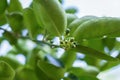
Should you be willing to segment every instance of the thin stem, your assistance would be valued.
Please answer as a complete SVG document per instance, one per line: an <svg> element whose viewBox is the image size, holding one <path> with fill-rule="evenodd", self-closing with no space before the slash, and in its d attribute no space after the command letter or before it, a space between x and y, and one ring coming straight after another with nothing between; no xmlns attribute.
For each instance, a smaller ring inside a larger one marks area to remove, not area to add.
<svg viewBox="0 0 120 80"><path fill-rule="evenodd" d="M45 40L40 41L36 40L33 40L28 37L18 36L16 37L18 38L27 39L31 40L36 43L41 44L46 44L52 47L57 48L61 46L57 45L56 45L49 43ZM4 29L0 27L0 30L2 30L6 32L10 33L10 35L14 35L13 33ZM16 36L14 36L14 37L15 37Z"/></svg>
<svg viewBox="0 0 120 80"><path fill-rule="evenodd" d="M59 45L55 45L47 42L45 41L32 40L33 41L39 44L46 44L50 46L55 48L56 46L56 48L61 47Z"/></svg>
<svg viewBox="0 0 120 80"><path fill-rule="evenodd" d="M0 27L1 30L9 32L7 30Z"/></svg>

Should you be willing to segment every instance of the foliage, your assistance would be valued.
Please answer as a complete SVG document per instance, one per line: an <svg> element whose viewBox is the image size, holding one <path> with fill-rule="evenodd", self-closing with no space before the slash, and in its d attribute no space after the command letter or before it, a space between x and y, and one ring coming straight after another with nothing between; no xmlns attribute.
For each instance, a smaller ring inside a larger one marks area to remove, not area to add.
<svg viewBox="0 0 120 80"><path fill-rule="evenodd" d="M98 80L97 76L100 72L111 68L119 64L119 53L117 56L113 57L111 56L112 52L116 50L119 51L120 42L115 39L120 36L120 18L110 17L85 16L81 18L79 18L74 14L78 11L76 10L78 9L70 7L65 10L62 7L63 0L33 0L31 5L27 8L22 8L21 3L17 0L10 0L10 3L7 2L7 0L1 0L0 5L0 31L3 31L2 35L0 38L0 43L1 43L6 40L9 42L12 47L12 49L4 56L0 56L0 80ZM83 68L83 67L74 66L74 62L78 61L76 60L83 61L87 64L87 67ZM20 54L25 57L25 64L21 64L15 57ZM10 29L9 31L3 27L7 24L8 24ZM55 39L59 39L57 44ZM32 47L27 44L35 45ZM25 31L27 31L27 34L25 34ZM84 57L78 55L84 55ZM108 49L106 53L106 48ZM43 37L38 37L41 36Z"/></svg>

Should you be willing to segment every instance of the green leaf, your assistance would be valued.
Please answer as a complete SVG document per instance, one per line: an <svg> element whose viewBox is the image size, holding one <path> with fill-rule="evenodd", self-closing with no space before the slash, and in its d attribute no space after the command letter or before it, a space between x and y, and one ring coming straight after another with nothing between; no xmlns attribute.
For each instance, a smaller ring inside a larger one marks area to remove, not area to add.
<svg viewBox="0 0 120 80"><path fill-rule="evenodd" d="M39 80L36 75L33 69L27 66L23 67L21 67L16 70L16 75L15 79L18 80Z"/></svg>
<svg viewBox="0 0 120 80"><path fill-rule="evenodd" d="M45 28L51 35L56 36L60 36L64 34L66 26L67 26L67 18L65 12L62 7L58 0L34 0L33 3L33 9L38 22L40 25L40 26L45 27Z"/></svg>
<svg viewBox="0 0 120 80"><path fill-rule="evenodd" d="M103 41L104 46L105 46L110 50L112 50L114 48L116 41L116 39L114 38L104 38Z"/></svg>
<svg viewBox="0 0 120 80"><path fill-rule="evenodd" d="M8 10L7 8L8 12L22 12L22 6L20 2L18 1L20 0L10 0L10 2L8 6Z"/></svg>
<svg viewBox="0 0 120 80"><path fill-rule="evenodd" d="M0 14L4 13L8 5L7 2L7 0L0 0Z"/></svg>
<svg viewBox="0 0 120 80"><path fill-rule="evenodd" d="M112 33L107 35L108 38L113 38L120 37L120 32L118 31L116 31Z"/></svg>
<svg viewBox="0 0 120 80"><path fill-rule="evenodd" d="M5 13L1 13L3 14L0 14L0 26L1 26L7 23L6 17Z"/></svg>
<svg viewBox="0 0 120 80"><path fill-rule="evenodd" d="M88 39L99 38L103 38L104 36L113 37L112 34L114 34L118 32L119 32L120 28L120 19L118 18L106 17L102 17L100 18L89 20L78 26L80 27L76 28L76 29L73 33L72 35L76 38L76 40L80 41L78 40L82 39ZM116 38L118 36L117 34Z"/></svg>
<svg viewBox="0 0 120 80"><path fill-rule="evenodd" d="M13 79L15 75L15 73L11 66L7 63L3 61L0 60L0 80L13 80Z"/></svg>
<svg viewBox="0 0 120 80"><path fill-rule="evenodd" d="M93 76L81 76L79 80L99 80L97 77Z"/></svg>
<svg viewBox="0 0 120 80"><path fill-rule="evenodd" d="M89 65L99 67L101 65L99 64L101 60L95 57L89 55L85 55L84 59L83 60Z"/></svg>
<svg viewBox="0 0 120 80"><path fill-rule="evenodd" d="M88 40L83 40L83 42L78 42L81 44L88 47L96 50L102 52L104 52L104 46L102 40L103 39L92 39ZM99 64L101 60L98 58L94 57L90 55L86 55L84 59L85 60L87 64L94 66L98 66L97 67L101 65ZM88 52L87 51L87 53L88 53Z"/></svg>
<svg viewBox="0 0 120 80"><path fill-rule="evenodd" d="M10 26L15 33L20 33L23 28L23 17L22 13L18 12L12 12L14 13L7 14L7 16L8 22Z"/></svg>
<svg viewBox="0 0 120 80"><path fill-rule="evenodd" d="M79 67L74 67L70 69L69 68L69 73L72 74L73 74L79 78L79 80L98 80L96 77L99 72L96 68L92 67L81 68Z"/></svg>
<svg viewBox="0 0 120 80"><path fill-rule="evenodd" d="M67 69L71 68L73 63L76 59L76 52L69 50L70 51L66 51L61 58L61 60L63 63L66 69Z"/></svg>
<svg viewBox="0 0 120 80"><path fill-rule="evenodd" d="M120 42L116 40L114 49L120 51ZM118 56L120 56L119 54Z"/></svg>
<svg viewBox="0 0 120 80"><path fill-rule="evenodd" d="M71 80L79 80L77 76L71 73L69 74L68 74L67 78L69 78Z"/></svg>
<svg viewBox="0 0 120 80"><path fill-rule="evenodd" d="M43 72L37 65L35 69L36 74L39 79L40 80L54 80L52 79L45 74L45 72Z"/></svg>
<svg viewBox="0 0 120 80"><path fill-rule="evenodd" d="M95 76L91 76L87 75L81 76L76 76L72 74L69 74L70 79L67 80L100 80Z"/></svg>
<svg viewBox="0 0 120 80"><path fill-rule="evenodd" d="M67 25L68 27L70 23L76 19L77 19L77 16L73 14L67 14Z"/></svg>
<svg viewBox="0 0 120 80"><path fill-rule="evenodd" d="M92 48L86 47L87 46L78 45L77 47L72 50L76 50L74 51L79 52L83 53L87 55L89 55L93 57L96 57L97 58L106 60L111 61L118 61L119 59L118 58L114 58L102 52L96 50Z"/></svg>
<svg viewBox="0 0 120 80"><path fill-rule="evenodd" d="M88 40L83 40L82 42L78 42L83 45L94 49L100 51L104 52L104 45L102 39L92 39Z"/></svg>
<svg viewBox="0 0 120 80"><path fill-rule="evenodd" d="M88 40L83 40L82 42L78 42L83 45L91 48L101 52L104 52L104 46L102 40L103 39L92 39ZM100 59L99 59L95 57L89 56L91 55L86 55L84 59L85 60L87 64L95 66L97 66L97 67L101 65L98 63L100 63Z"/></svg>
<svg viewBox="0 0 120 80"><path fill-rule="evenodd" d="M98 17L94 16L84 16L84 17L76 19L73 21L72 22L68 27L69 29L70 27L70 34L73 34L76 29L77 31L77 29L79 26L80 25L85 22L89 20L96 19Z"/></svg>
<svg viewBox="0 0 120 80"><path fill-rule="evenodd" d="M102 71L107 70L114 67L115 66L119 65L120 63L120 61L115 61L117 62L108 62L103 65L100 69Z"/></svg>
<svg viewBox="0 0 120 80"><path fill-rule="evenodd" d="M66 11L65 9L66 13L70 13L73 14L77 13L78 10L76 8L72 7L69 7L71 8L67 8Z"/></svg>
<svg viewBox="0 0 120 80"><path fill-rule="evenodd" d="M43 24L41 20L41 15L38 15L42 13L41 12L40 5L41 7L40 3L39 3L34 0L32 3L32 7L36 18L37 22L39 25L40 26L44 28Z"/></svg>
<svg viewBox="0 0 120 80"><path fill-rule="evenodd" d="M0 60L7 62L13 69L17 69L20 65L21 66L23 65L21 64L17 61L17 59L9 57L10 56L0 56ZM14 55L14 57L15 57L15 56Z"/></svg>
<svg viewBox="0 0 120 80"><path fill-rule="evenodd" d="M33 39L35 38L35 40L37 36L42 30L42 29L38 24L36 20L35 16L32 9L30 8L26 8L24 11L24 20L25 28L26 26L29 32L30 37Z"/></svg>
<svg viewBox="0 0 120 80"><path fill-rule="evenodd" d="M40 60L41 60L41 55L40 57L41 52L38 52L41 50L38 48L36 48L32 50L32 52L27 55L26 64L33 68L35 72L35 74L39 80L53 80L45 74L37 65L37 61ZM39 55L39 53L40 53L40 54Z"/></svg>
<svg viewBox="0 0 120 80"><path fill-rule="evenodd" d="M71 79L66 77L64 78L62 79L64 80L71 80Z"/></svg>
<svg viewBox="0 0 120 80"><path fill-rule="evenodd" d="M42 57L38 54L41 54L40 49L41 48L34 48L28 55L27 53L26 64L32 67L33 68L35 68L37 65L37 60L38 60Z"/></svg>
<svg viewBox="0 0 120 80"><path fill-rule="evenodd" d="M44 61L38 61L38 67L49 77L53 79L51 80L59 80L64 77L65 69L61 67L58 67Z"/></svg>
<svg viewBox="0 0 120 80"><path fill-rule="evenodd" d="M3 34L3 37L10 42L10 44L14 45L15 44L17 43L17 38L14 36L16 35L14 35L10 32L5 31Z"/></svg>
<svg viewBox="0 0 120 80"><path fill-rule="evenodd" d="M1 44L4 39L2 36L0 39L0 42Z"/></svg>

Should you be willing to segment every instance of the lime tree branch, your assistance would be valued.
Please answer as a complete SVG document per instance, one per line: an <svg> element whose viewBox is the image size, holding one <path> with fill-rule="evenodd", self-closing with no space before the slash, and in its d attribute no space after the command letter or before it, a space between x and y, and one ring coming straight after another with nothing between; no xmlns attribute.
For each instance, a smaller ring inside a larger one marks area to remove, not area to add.
<svg viewBox="0 0 120 80"><path fill-rule="evenodd" d="M59 45L55 45L49 42L43 40L41 41L37 40L33 40L27 36L21 36L23 35L15 36L16 34L12 32L8 31L5 29L0 27L0 30L4 30L2 31L9 33L9 35L11 35L17 38L28 39L36 43L37 44L41 44L39 45L44 44L45 44L55 48L61 47Z"/></svg>

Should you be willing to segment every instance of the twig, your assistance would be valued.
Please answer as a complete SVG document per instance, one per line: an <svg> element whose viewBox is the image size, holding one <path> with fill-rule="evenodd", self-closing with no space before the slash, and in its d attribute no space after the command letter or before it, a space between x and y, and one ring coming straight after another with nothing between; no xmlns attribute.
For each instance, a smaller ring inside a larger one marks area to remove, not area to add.
<svg viewBox="0 0 120 80"><path fill-rule="evenodd" d="M61 46L58 45L55 45L44 40L43 41L33 40L28 37L21 36L17 36L17 38L28 39L38 44L45 44L50 46L51 47L57 48ZM10 35L15 35L13 33L9 31L7 31L7 30L0 27L0 29L6 32L10 33ZM16 36L14 36L14 37L15 37Z"/></svg>
<svg viewBox="0 0 120 80"><path fill-rule="evenodd" d="M47 42L45 41L32 40L34 42L40 44L45 44L50 46L51 47L57 48L61 46L57 45L55 45Z"/></svg>
<svg viewBox="0 0 120 80"><path fill-rule="evenodd" d="M0 27L0 29L4 31L8 32L10 32L5 29Z"/></svg>

